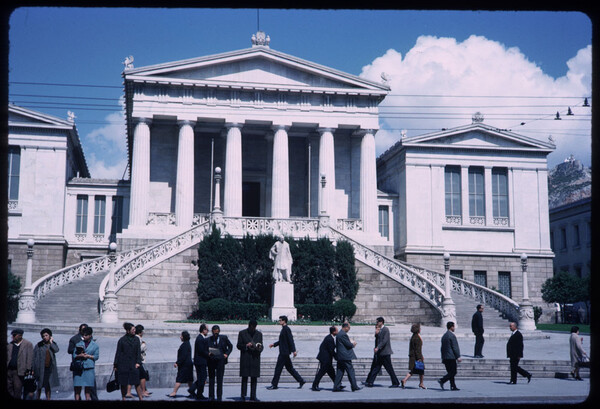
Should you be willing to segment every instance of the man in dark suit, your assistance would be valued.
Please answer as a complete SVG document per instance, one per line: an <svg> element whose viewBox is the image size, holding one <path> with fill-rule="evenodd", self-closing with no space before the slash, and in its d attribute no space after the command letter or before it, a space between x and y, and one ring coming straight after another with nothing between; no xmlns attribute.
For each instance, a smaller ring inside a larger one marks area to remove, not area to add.
<svg viewBox="0 0 600 409"><path fill-rule="evenodd" d="M215 394L215 378L216 376L217 388L217 401L222 401L223 381L225 366L228 362L228 358L233 348L233 346L226 335L220 335L220 328L217 324L212 327L212 336L208 338L209 358L207 363L209 379L209 400L214 400Z"/></svg>
<svg viewBox="0 0 600 409"><path fill-rule="evenodd" d="M517 372L528 379L528 384L531 380L532 375L528 372L519 366L519 362L523 355L524 344L523 343L523 337L518 328L516 322L511 322L509 326L512 334L507 343L507 356L510 361L510 370L511 376L509 384L517 384Z"/></svg>
<svg viewBox="0 0 600 409"><path fill-rule="evenodd" d="M483 324L483 315L482 315L484 308L480 303L476 308L476 312L473 314L471 323L472 331L475 335L474 358L483 358L482 350L484 343L484 339L483 335L484 331Z"/></svg>
<svg viewBox="0 0 600 409"><path fill-rule="evenodd" d="M338 392L342 391L341 384L342 379L345 371L347 373L351 386L352 391L356 391L361 389L356 382L354 369L352 363L352 359L357 359L353 349L357 345L356 341L350 341L350 340L347 334L350 329L350 325L347 321L342 324L342 331L340 331L336 337L337 370L333 390L334 392Z"/></svg>
<svg viewBox="0 0 600 409"><path fill-rule="evenodd" d="M333 359L336 359L335 353L336 345L336 338L338 331L334 325L329 328L329 334L325 337L320 345L318 354L316 358L319 360L319 368L317 372L311 388L314 391L320 391L319 384L323 376L327 373L332 380L335 381L335 370L333 366Z"/></svg>
<svg viewBox="0 0 600 409"><path fill-rule="evenodd" d="M438 380L440 387L444 390L444 383L449 380L450 381L451 389L457 391L460 389L456 387L455 378L457 371L457 362L461 362L460 351L457 339L454 333L455 329L455 324L451 321L447 323L447 330L441 340L441 357L448 373Z"/></svg>
<svg viewBox="0 0 600 409"><path fill-rule="evenodd" d="M368 387L372 387L379 372L382 366L384 367L390 376L392 383L391 387L399 387L400 383L393 368L391 360L391 355L393 352L391 347L390 334L389 329L384 324L384 317L377 317L377 327L379 331L376 338L376 345L374 349L374 362L368 375L365 384Z"/></svg>
<svg viewBox="0 0 600 409"><path fill-rule="evenodd" d="M247 329L241 330L238 335L237 348L240 352L240 365L241 387L241 400L245 402L247 393L248 379L250 377L251 388L250 401L258 401L257 396L257 383L260 376L260 356L263 350L263 340L262 333L256 329L257 325L257 320L250 320Z"/></svg>
<svg viewBox="0 0 600 409"><path fill-rule="evenodd" d="M79 327L78 333L71 337L68 345L67 352L71 357L75 349L77 343L83 340L83 330L89 326L85 323L81 323ZM90 388L90 396L92 401L98 401L97 392L97 388L95 383L94 387ZM74 377L74 372L73 375Z"/></svg>
<svg viewBox="0 0 600 409"><path fill-rule="evenodd" d="M304 379L301 376L294 368L290 358L290 354L296 357L297 353L291 330L287 324L288 320L287 316L279 316L279 323L282 327L278 341L269 345L269 348L279 347L279 353L275 369L275 372L271 384L267 389L273 390L278 388L278 385L281 374L284 367L294 378L299 384L300 389L305 383Z"/></svg>
<svg viewBox="0 0 600 409"><path fill-rule="evenodd" d="M196 369L197 380L189 391L190 395L194 396L198 400L206 400L207 398L203 395L205 384L207 377L207 366L209 355L208 339L205 337L208 333L208 326L204 323L200 325L199 332L194 344L194 365Z"/></svg>

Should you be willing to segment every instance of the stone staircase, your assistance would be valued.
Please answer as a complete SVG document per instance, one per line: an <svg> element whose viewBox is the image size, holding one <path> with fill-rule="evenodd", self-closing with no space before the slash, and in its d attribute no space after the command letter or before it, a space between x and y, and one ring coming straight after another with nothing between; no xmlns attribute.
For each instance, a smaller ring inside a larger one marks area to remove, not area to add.
<svg viewBox="0 0 600 409"><path fill-rule="evenodd" d="M77 323L86 322L91 323L99 321L98 302L98 292L101 282L106 274L98 273L80 279L59 287L55 289L37 302L36 313L36 320L39 322L50 322L54 323L59 322Z"/></svg>
<svg viewBox="0 0 600 409"><path fill-rule="evenodd" d="M452 298L455 304L457 320L457 327L464 331L470 331L472 315L473 315L479 302L469 297L455 292L451 292ZM490 307L484 306L483 317L484 329L499 328L508 328L509 322L507 319L502 318L502 315L496 310Z"/></svg>

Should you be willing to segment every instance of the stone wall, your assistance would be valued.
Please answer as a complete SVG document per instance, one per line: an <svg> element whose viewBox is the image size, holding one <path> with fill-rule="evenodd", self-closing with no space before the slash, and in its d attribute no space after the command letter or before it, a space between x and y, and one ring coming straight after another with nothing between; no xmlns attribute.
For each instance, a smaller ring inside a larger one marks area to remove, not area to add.
<svg viewBox="0 0 600 409"><path fill-rule="evenodd" d="M357 274L359 281L359 291L354 302L358 308L352 321L361 322L374 322L378 316L383 316L389 323L408 324L419 322L425 325L439 325L440 316L436 309L418 295L385 275L376 271L356 260Z"/></svg>
<svg viewBox="0 0 600 409"><path fill-rule="evenodd" d="M63 268L65 259L65 245L61 243L53 244L41 244L34 244L32 283L43 276L59 269ZM10 263L12 273L20 277L23 288L25 284L25 277L27 265L27 243L8 243L8 259Z"/></svg>

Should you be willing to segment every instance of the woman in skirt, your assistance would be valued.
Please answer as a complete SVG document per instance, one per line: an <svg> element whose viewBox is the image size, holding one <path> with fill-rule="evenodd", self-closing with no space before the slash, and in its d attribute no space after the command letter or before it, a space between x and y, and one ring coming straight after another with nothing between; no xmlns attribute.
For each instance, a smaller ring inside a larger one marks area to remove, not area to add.
<svg viewBox="0 0 600 409"><path fill-rule="evenodd" d="M140 380L139 369L142 364L140 339L135 336L135 326L127 321L123 326L125 330L125 335L119 339L116 350L113 364L116 372L116 378L121 389L122 400L126 400L128 385L135 386L139 400L143 400L143 394L140 387Z"/></svg>
<svg viewBox="0 0 600 409"><path fill-rule="evenodd" d="M178 350L176 363L174 365L177 369L177 376L173 391L166 396L173 398L176 397L177 392L182 383L187 383L190 390L194 381L193 376L193 368L192 351L190 341L190 334L186 331L182 331L180 338L182 342Z"/></svg>
<svg viewBox="0 0 600 409"><path fill-rule="evenodd" d="M416 368L416 362L424 363L424 358L422 354L422 347L423 343L420 334L420 324L412 324L411 328L412 336L409 342L409 372L406 376L400 383L403 389L407 380L414 374L418 374L420 382L418 386L422 389L427 389L423 383L424 373L424 369Z"/></svg>
<svg viewBox="0 0 600 409"><path fill-rule="evenodd" d="M73 380L75 395L75 400L81 400L81 391L84 387L86 400L91 400L91 395L92 391L95 386L95 363L99 357L99 348L92 338L93 331L91 327L87 327L83 329L82 336L83 340L77 343L72 356L74 360L79 360L83 361L83 370L78 373L74 373Z"/></svg>
<svg viewBox="0 0 600 409"><path fill-rule="evenodd" d="M45 328L40 331L42 339L34 348L33 353L33 373L37 383L37 398L39 401L43 387L45 391L46 400L51 400L51 388L58 388L60 384L58 374L55 354L59 351L59 347L53 339L51 329Z"/></svg>

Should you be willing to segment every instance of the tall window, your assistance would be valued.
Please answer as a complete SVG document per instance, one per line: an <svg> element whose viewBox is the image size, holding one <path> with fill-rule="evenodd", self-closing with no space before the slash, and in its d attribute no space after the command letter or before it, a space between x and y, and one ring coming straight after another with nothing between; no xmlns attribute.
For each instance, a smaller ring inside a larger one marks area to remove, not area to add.
<svg viewBox="0 0 600 409"><path fill-rule="evenodd" d="M487 271L475 270L474 273L474 282L482 286L487 287Z"/></svg>
<svg viewBox="0 0 600 409"><path fill-rule="evenodd" d="M575 224L574 226L573 224L573 230L574 246L578 247L579 245L580 247L580 232L579 225Z"/></svg>
<svg viewBox="0 0 600 409"><path fill-rule="evenodd" d="M8 153L8 199L12 201L17 201L19 194L20 164L20 148L17 146L9 146Z"/></svg>
<svg viewBox="0 0 600 409"><path fill-rule="evenodd" d="M498 283L499 291L506 296L510 298L512 298L511 284L511 273L509 272L504 272L500 271L499 273L498 271Z"/></svg>
<svg viewBox="0 0 600 409"><path fill-rule="evenodd" d="M483 168L477 167L470 167L468 172L469 188L469 216L474 217L485 217L485 204L484 181L484 172Z"/></svg>
<svg viewBox="0 0 600 409"><path fill-rule="evenodd" d="M88 195L77 195L77 199L76 222L76 233L83 234L87 233L87 223L88 201Z"/></svg>
<svg viewBox="0 0 600 409"><path fill-rule="evenodd" d="M122 233L123 213L123 196L113 196L112 203L112 217L111 230L111 234Z"/></svg>
<svg viewBox="0 0 600 409"><path fill-rule="evenodd" d="M106 203L106 196L95 196L94 203L94 234L105 234L105 225Z"/></svg>
<svg viewBox="0 0 600 409"><path fill-rule="evenodd" d="M462 279L463 277L463 271L461 270L450 270L450 274L453 278L454 277Z"/></svg>
<svg viewBox="0 0 600 409"><path fill-rule="evenodd" d="M382 237L389 238L389 207L387 206L379 206L379 232Z"/></svg>
<svg viewBox="0 0 600 409"><path fill-rule="evenodd" d="M456 166L445 166L445 212L446 216L461 216L461 178L460 167Z"/></svg>
<svg viewBox="0 0 600 409"><path fill-rule="evenodd" d="M561 243L561 250L565 250L567 247L567 239L566 228L562 228L560 229Z"/></svg>
<svg viewBox="0 0 600 409"><path fill-rule="evenodd" d="M507 169L498 169L494 168L492 171L492 189L493 211L493 218L508 218L508 194Z"/></svg>

